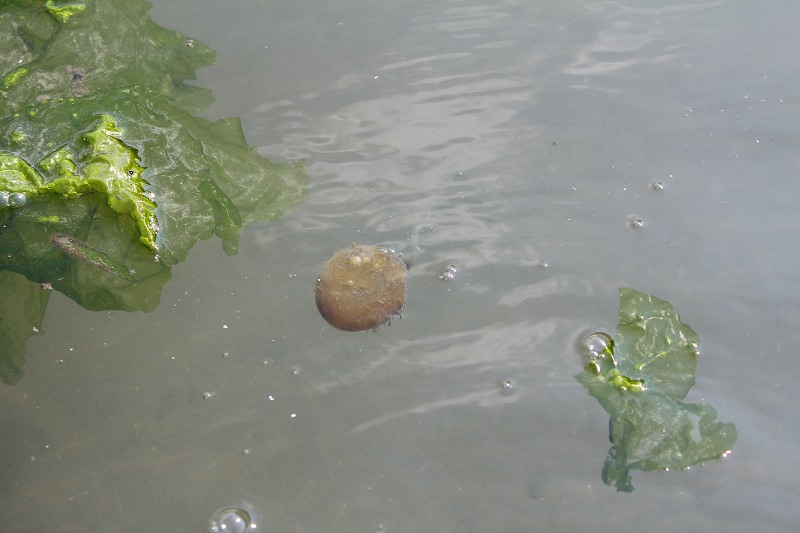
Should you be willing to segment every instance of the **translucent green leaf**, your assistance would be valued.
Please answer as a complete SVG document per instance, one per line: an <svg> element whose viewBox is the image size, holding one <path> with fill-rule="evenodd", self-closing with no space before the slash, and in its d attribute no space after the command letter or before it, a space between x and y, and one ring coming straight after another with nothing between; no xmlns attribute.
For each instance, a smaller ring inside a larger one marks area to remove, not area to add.
<svg viewBox="0 0 800 533"><path fill-rule="evenodd" d="M0 145L0 270L21 274L31 282L51 286L88 309L151 310L157 306L164 284L170 279L172 266L185 259L196 241L218 235L227 254L236 254L241 227L254 220L273 220L293 210L306 196L307 175L302 162L274 163L262 157L246 143L238 118L210 121L194 114L212 99L209 91L183 83L195 77L195 70L213 63L214 52L198 41L156 25L146 13L151 4L144 1L89 0L81 1L22 0L0 3ZM17 312L17 304L0 303L0 344L26 338L27 330L10 331L18 321L6 317ZM0 351L0 368L21 368L21 350ZM8 371L0 379L9 383L18 374Z"/></svg>
<svg viewBox="0 0 800 533"><path fill-rule="evenodd" d="M57 195L68 199L87 194L96 194L99 200L116 213L129 215L135 222L139 237L139 242L152 250L156 251L156 233L158 224L155 214L156 205L145 189L147 182L142 179L141 174L144 168L139 165L137 151L123 142L112 117L106 114L99 116L97 123L91 131L79 133L75 154L63 146L40 161L38 165L50 177L47 181L23 159L10 153L0 152L0 207L19 208L39 195ZM24 127L16 124L10 127ZM24 128L30 130L30 124Z"/></svg>
<svg viewBox="0 0 800 533"><path fill-rule="evenodd" d="M615 342L619 356L617 361L619 370L622 374L633 379L646 379L646 386L676 400L684 398L695 382L696 359L699 340L698 335L687 325L682 322L670 303L650 295L642 293L630 288L620 288L620 313Z"/></svg>
<svg viewBox="0 0 800 533"><path fill-rule="evenodd" d="M35 1L21 3L7 2L0 3L0 27L7 30L0 40L7 62L0 61L3 68L0 89L0 116L36 101L83 96L95 92L134 85L147 86L156 91L170 93L176 88L185 89L183 81L195 78L196 70L213 63L216 53L202 43L176 31L166 29L154 23L146 12L151 4L142 0L86 0L81 2L60 3ZM19 52L20 55L6 54L5 50Z"/></svg>
<svg viewBox="0 0 800 533"><path fill-rule="evenodd" d="M43 288L38 284L30 281L23 276L9 271L0 271L0 305L4 311L0 313L0 337L3 341L0 345L0 381L9 384L13 384L19 381L23 374L26 339L40 331L47 302L51 291Z"/></svg>
<svg viewBox="0 0 800 533"><path fill-rule="evenodd" d="M605 483L627 493L633 490L630 474L631 468L645 471L687 468L728 454L738 436L733 424L716 421L717 412L706 402L692 404L681 401L695 382L695 371L699 338L689 326L683 323L668 302L629 288L621 288L620 293L620 313L616 340L594 358L576 378L600 403L610 415L609 438L612 444L603 469L602 478Z"/></svg>

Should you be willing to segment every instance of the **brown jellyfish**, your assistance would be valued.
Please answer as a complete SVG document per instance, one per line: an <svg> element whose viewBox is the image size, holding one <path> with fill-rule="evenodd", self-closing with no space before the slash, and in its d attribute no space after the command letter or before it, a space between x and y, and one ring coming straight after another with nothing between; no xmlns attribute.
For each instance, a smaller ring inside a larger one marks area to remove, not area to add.
<svg viewBox="0 0 800 533"><path fill-rule="evenodd" d="M354 245L338 251L325 263L317 281L315 294L317 307L322 317L332 326L345 331L361 331L374 329L390 320L392 316L399 313L406 299L406 281L408 266L399 254L391 250L370 245Z"/></svg>

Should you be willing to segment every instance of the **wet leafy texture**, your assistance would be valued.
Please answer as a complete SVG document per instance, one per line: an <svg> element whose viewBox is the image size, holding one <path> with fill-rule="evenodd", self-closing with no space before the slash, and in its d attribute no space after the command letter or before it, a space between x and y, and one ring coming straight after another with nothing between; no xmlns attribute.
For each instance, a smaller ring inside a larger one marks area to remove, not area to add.
<svg viewBox="0 0 800 533"><path fill-rule="evenodd" d="M601 475L605 483L627 493L633 490L630 474L631 468L645 471L687 468L728 454L736 440L737 433L733 424L716 421L717 413L708 403L686 403L682 401L694 383L699 338L689 326L683 323L668 302L629 288L621 288L620 293L620 314L615 341L595 357L576 378L600 403L610 415L609 437L612 444Z"/></svg>
<svg viewBox="0 0 800 533"><path fill-rule="evenodd" d="M218 235L227 254L235 254L242 225L255 220L273 220L292 210L305 199L307 177L301 162L276 164L265 159L247 145L238 118L212 121L193 115L211 101L210 92L184 83L196 70L213 62L214 52L200 42L156 25L146 13L151 4L140 0L64 2L26 0L0 3L0 272L21 274L0 278L4 288L26 281L29 304L5 298L0 303L0 381L15 382L21 374L25 340L38 325L35 317L22 322L11 316L28 307L40 322L49 293L38 287L43 283L67 295L87 309L153 310L158 304L163 285L170 279L170 267L185 259L196 241Z"/></svg>

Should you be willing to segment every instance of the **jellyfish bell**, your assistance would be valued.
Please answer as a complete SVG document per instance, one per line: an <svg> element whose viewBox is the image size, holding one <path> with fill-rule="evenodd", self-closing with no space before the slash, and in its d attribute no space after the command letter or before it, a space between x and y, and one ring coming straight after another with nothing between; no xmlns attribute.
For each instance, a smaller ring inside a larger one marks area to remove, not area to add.
<svg viewBox="0 0 800 533"><path fill-rule="evenodd" d="M362 331L374 329L390 320L392 316L399 313L406 300L406 282L408 267L400 254L388 249L370 245L354 245L338 251L325 263L318 278L315 292L316 304L321 316L331 325L343 331Z"/></svg>

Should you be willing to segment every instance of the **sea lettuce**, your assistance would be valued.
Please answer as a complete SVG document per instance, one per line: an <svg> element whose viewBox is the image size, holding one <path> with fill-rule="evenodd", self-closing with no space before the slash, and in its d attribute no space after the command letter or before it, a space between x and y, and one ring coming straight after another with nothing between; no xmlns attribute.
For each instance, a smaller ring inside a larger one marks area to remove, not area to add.
<svg viewBox="0 0 800 533"><path fill-rule="evenodd" d="M83 96L95 92L130 86L145 86L157 92L170 95L188 111L199 111L212 100L210 91L186 84L185 80L195 79L197 69L213 64L216 53L204 44L181 33L161 27L153 21L147 13L152 4L142 0L88 0L65 2L30 0L6 0L0 4L0 117L37 101Z"/></svg>
<svg viewBox="0 0 800 533"><path fill-rule="evenodd" d="M690 327L682 322L670 303L630 288L620 288L620 311L616 337L595 353L583 371L575 377L599 402L610 415L609 438L612 444L602 471L603 482L627 493L633 490L630 473L631 468L644 471L682 469L729 454L737 438L734 424L716 421L717 413L707 402L687 403L682 401L694 384L699 338Z"/></svg>
<svg viewBox="0 0 800 533"><path fill-rule="evenodd" d="M302 162L272 163L248 145L237 118L211 121L195 114L211 101L211 92L184 82L194 78L196 69L212 64L215 52L197 40L156 25L146 13L151 4L141 0L92 0L65 2L20 0L0 2L0 263L0 290L14 290L19 297L0 300L0 380L11 384L21 377L25 340L39 328L50 290L58 290L89 310L149 311L155 308L174 265L184 260L196 241L218 235L227 254L236 254L241 227L254 220L273 220L289 212L305 199L307 178ZM27 318L21 321L18 315L25 310Z"/></svg>

